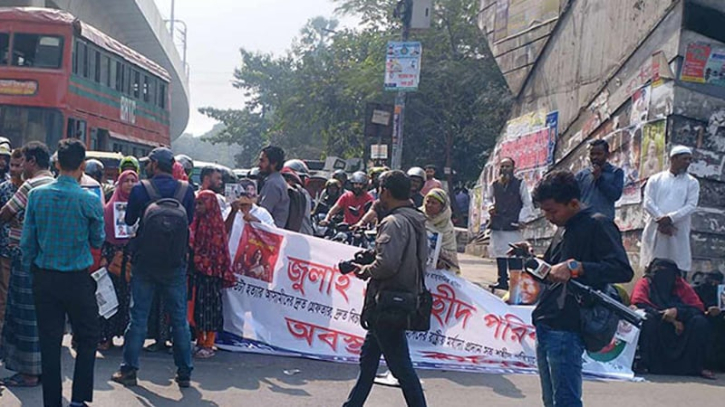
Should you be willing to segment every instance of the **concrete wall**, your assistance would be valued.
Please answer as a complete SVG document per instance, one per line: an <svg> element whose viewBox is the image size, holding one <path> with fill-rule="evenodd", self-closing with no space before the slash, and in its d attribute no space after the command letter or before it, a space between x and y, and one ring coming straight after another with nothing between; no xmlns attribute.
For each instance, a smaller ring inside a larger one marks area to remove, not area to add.
<svg viewBox="0 0 725 407"><path fill-rule="evenodd" d="M688 9L693 2L711 8L713 13L725 13L725 2L718 0L664 0L654 1L620 0L596 1L574 0L565 5L537 61L529 71L517 98L511 119L539 110L560 112L553 168L576 171L586 165L586 144L589 139L605 137L630 126L633 94L657 79L652 66L660 66L657 72L665 77L656 83L663 110L656 115L666 120L666 140L667 144L684 144L697 149L691 171L699 179L701 186L700 207L693 217L692 248L695 271L725 270L725 116L725 87L680 81L678 76L689 42L702 42L725 48L724 43L683 28ZM619 205L616 219L623 232L623 239L634 266L639 263L640 236L644 218L640 203ZM555 229L541 217L526 229L526 236L542 247L548 244ZM649 120L652 120L654 107L650 106ZM509 69L511 65L504 61L502 69ZM480 24L486 28L490 22Z"/></svg>

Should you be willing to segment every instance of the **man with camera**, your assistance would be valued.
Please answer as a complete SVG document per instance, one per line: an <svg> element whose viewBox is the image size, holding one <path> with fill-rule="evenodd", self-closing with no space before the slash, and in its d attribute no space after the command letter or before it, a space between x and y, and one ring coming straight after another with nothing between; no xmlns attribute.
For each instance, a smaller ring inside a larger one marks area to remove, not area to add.
<svg viewBox="0 0 725 407"><path fill-rule="evenodd" d="M543 212L547 220L559 228L543 259L545 263L552 265L546 278L550 284L546 285L540 300L532 315L532 320L536 328L537 344L537 361L545 407L582 407L582 357L585 347L581 313L583 306L572 284L567 284L570 280L601 290L608 284L629 282L634 275L623 246L619 230L611 219L583 206L580 201L581 194L576 178L570 171L549 173L536 187L533 193L533 200ZM527 242L516 244L518 250L532 251Z"/></svg>
<svg viewBox="0 0 725 407"><path fill-rule="evenodd" d="M369 279L362 319L367 325L368 332L361 350L360 363L360 372L356 384L343 406L348 407L363 406L372 387L382 353L390 370L400 383L408 406L420 407L427 406L420 382L411 362L405 328L392 328L381 323L386 317L380 306L385 293L398 292L409 293L416 297L422 292L427 255L427 242L425 228L425 216L410 204L410 180L402 171L390 171L379 176L380 192L379 199L387 214L380 224L376 241L375 259L371 264L363 266L354 263L356 276L365 280Z"/></svg>

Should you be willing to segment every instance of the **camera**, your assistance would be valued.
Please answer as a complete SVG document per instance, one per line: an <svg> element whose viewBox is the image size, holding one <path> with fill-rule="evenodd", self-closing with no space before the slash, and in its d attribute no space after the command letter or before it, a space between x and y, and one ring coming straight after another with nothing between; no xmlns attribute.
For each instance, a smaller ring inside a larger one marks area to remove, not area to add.
<svg viewBox="0 0 725 407"><path fill-rule="evenodd" d="M371 264L375 261L376 255L374 250L363 250L355 253L353 260L341 261L338 265L339 270L343 275L348 274L356 270L353 264L354 263L361 265L367 265Z"/></svg>

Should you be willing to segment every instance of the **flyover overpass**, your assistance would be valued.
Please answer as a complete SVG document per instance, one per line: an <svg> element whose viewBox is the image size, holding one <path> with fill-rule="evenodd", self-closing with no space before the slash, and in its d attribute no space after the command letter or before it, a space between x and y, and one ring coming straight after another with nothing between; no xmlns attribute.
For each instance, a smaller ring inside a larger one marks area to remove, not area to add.
<svg viewBox="0 0 725 407"><path fill-rule="evenodd" d="M178 138L186 128L189 117L189 89L187 72L171 36L161 15L153 0L0 0L0 7L24 6L56 8L69 12L86 23L92 25L162 66L170 73L172 79L171 88L171 117L170 132L172 140Z"/></svg>

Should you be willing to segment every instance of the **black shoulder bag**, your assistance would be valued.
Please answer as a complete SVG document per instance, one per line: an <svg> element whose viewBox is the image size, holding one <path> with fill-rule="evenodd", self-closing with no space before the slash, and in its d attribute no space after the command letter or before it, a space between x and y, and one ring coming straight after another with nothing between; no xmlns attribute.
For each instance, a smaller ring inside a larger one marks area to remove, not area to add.
<svg viewBox="0 0 725 407"><path fill-rule="evenodd" d="M424 332L430 330L430 321L432 306L432 296L425 286L425 270L416 270L419 293L411 293L406 291L388 290L379 290L374 296L374 302L366 299L366 303L372 303L367 311L361 321L363 328L367 330L371 327L378 329L419 331ZM416 248L420 245L419 239L416 235ZM408 252L406 247L403 258L407 256Z"/></svg>

